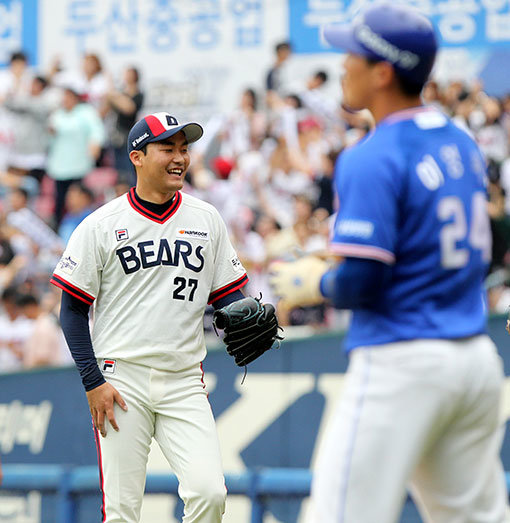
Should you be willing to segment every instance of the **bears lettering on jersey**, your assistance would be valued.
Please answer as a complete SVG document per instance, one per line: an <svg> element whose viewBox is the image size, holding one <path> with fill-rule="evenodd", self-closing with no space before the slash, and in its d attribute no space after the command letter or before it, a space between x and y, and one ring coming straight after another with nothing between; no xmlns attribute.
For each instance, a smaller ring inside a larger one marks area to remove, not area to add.
<svg viewBox="0 0 510 523"><path fill-rule="evenodd" d="M125 274L131 274L139 270L163 265L172 266L178 266L181 260L185 267L197 273L203 269L205 261L202 252L204 248L202 245L194 246L190 242L178 239L174 241L174 246L170 245L167 239L163 238L159 242L158 246L151 240L140 242L136 245L136 249L132 246L125 246L116 250L116 253L124 270Z"/></svg>

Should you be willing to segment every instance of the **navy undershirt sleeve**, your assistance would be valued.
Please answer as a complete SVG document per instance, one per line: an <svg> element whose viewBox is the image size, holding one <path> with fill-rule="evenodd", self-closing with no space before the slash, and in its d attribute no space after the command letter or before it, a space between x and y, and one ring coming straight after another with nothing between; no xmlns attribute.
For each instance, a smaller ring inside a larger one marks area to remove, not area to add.
<svg viewBox="0 0 510 523"><path fill-rule="evenodd" d="M245 296L239 289L219 299L212 304L215 310L222 308L234 302L244 298Z"/></svg>
<svg viewBox="0 0 510 523"><path fill-rule="evenodd" d="M346 260L323 275L321 280L320 287L321 292L325 297L330 299L335 307L339 309L352 309L363 308L372 305L377 299L390 280L392 273L392 267L382 262L375 260L356 258L346 258Z"/></svg>
<svg viewBox="0 0 510 523"><path fill-rule="evenodd" d="M89 323L89 312L90 306L66 292L63 292L61 301L60 322L68 345L86 391L89 391L106 382L97 364L96 358L94 353L90 334Z"/></svg>

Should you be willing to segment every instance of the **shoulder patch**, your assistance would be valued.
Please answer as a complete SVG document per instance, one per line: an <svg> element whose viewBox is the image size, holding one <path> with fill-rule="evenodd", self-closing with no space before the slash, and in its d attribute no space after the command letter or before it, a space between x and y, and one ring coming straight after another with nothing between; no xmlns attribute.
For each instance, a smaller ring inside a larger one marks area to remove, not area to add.
<svg viewBox="0 0 510 523"><path fill-rule="evenodd" d="M374 228L374 224L369 221L363 220L345 219L338 222L336 229L337 234L362 238L367 239L373 236Z"/></svg>
<svg viewBox="0 0 510 523"><path fill-rule="evenodd" d="M60 260L58 264L58 270L59 270L69 275L71 275L78 266L80 262L77 258L69 256L63 256Z"/></svg>

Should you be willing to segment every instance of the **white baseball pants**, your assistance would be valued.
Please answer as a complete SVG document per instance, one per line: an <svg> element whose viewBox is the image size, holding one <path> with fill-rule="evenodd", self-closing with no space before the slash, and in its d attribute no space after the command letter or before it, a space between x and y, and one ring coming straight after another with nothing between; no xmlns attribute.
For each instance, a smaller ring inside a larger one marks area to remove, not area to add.
<svg viewBox="0 0 510 523"><path fill-rule="evenodd" d="M507 521L507 490L499 454L504 428L500 415L500 400L503 378L502 365L493 342L485 335L462 340L418 340L355 349L351 354L344 390L320 448L314 474L309 523L396 523L399 519L406 493L409 487L425 523L501 523Z"/></svg>
<svg viewBox="0 0 510 523"><path fill-rule="evenodd" d="M119 429L117 433L108 422L106 438L101 437L96 430L103 494L103 522L108 523L137 523L139 519L145 483L147 462L152 437L156 439L179 482L179 494L185 505L183 523L221 523L225 505L226 491L222 469L219 445L215 424L203 380L203 373L200 365L180 372L165 372L117 359L112 373L104 374L106 379L120 392L129 409L125 412L116 405L115 414Z"/></svg>

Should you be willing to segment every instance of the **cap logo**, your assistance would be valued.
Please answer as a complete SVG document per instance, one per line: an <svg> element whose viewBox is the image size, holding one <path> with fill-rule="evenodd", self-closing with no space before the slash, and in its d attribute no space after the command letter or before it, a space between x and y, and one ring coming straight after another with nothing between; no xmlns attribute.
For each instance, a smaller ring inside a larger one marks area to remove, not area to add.
<svg viewBox="0 0 510 523"><path fill-rule="evenodd" d="M149 137L149 133L145 132L144 134L138 137L132 141L132 146L135 147L142 141L147 138Z"/></svg>
<svg viewBox="0 0 510 523"><path fill-rule="evenodd" d="M403 69L410 70L417 66L419 62L419 56L409 51L404 51L389 42L376 33L366 24L360 24L356 29L356 37L365 47L371 51Z"/></svg>
<svg viewBox="0 0 510 523"><path fill-rule="evenodd" d="M166 121L168 126L177 126L178 124L178 123L175 117L171 116L167 114L166 117Z"/></svg>
<svg viewBox="0 0 510 523"><path fill-rule="evenodd" d="M159 113L154 113L145 117L145 120L150 130L154 137L156 137L165 132L179 125L177 119L165 112L157 112Z"/></svg>

